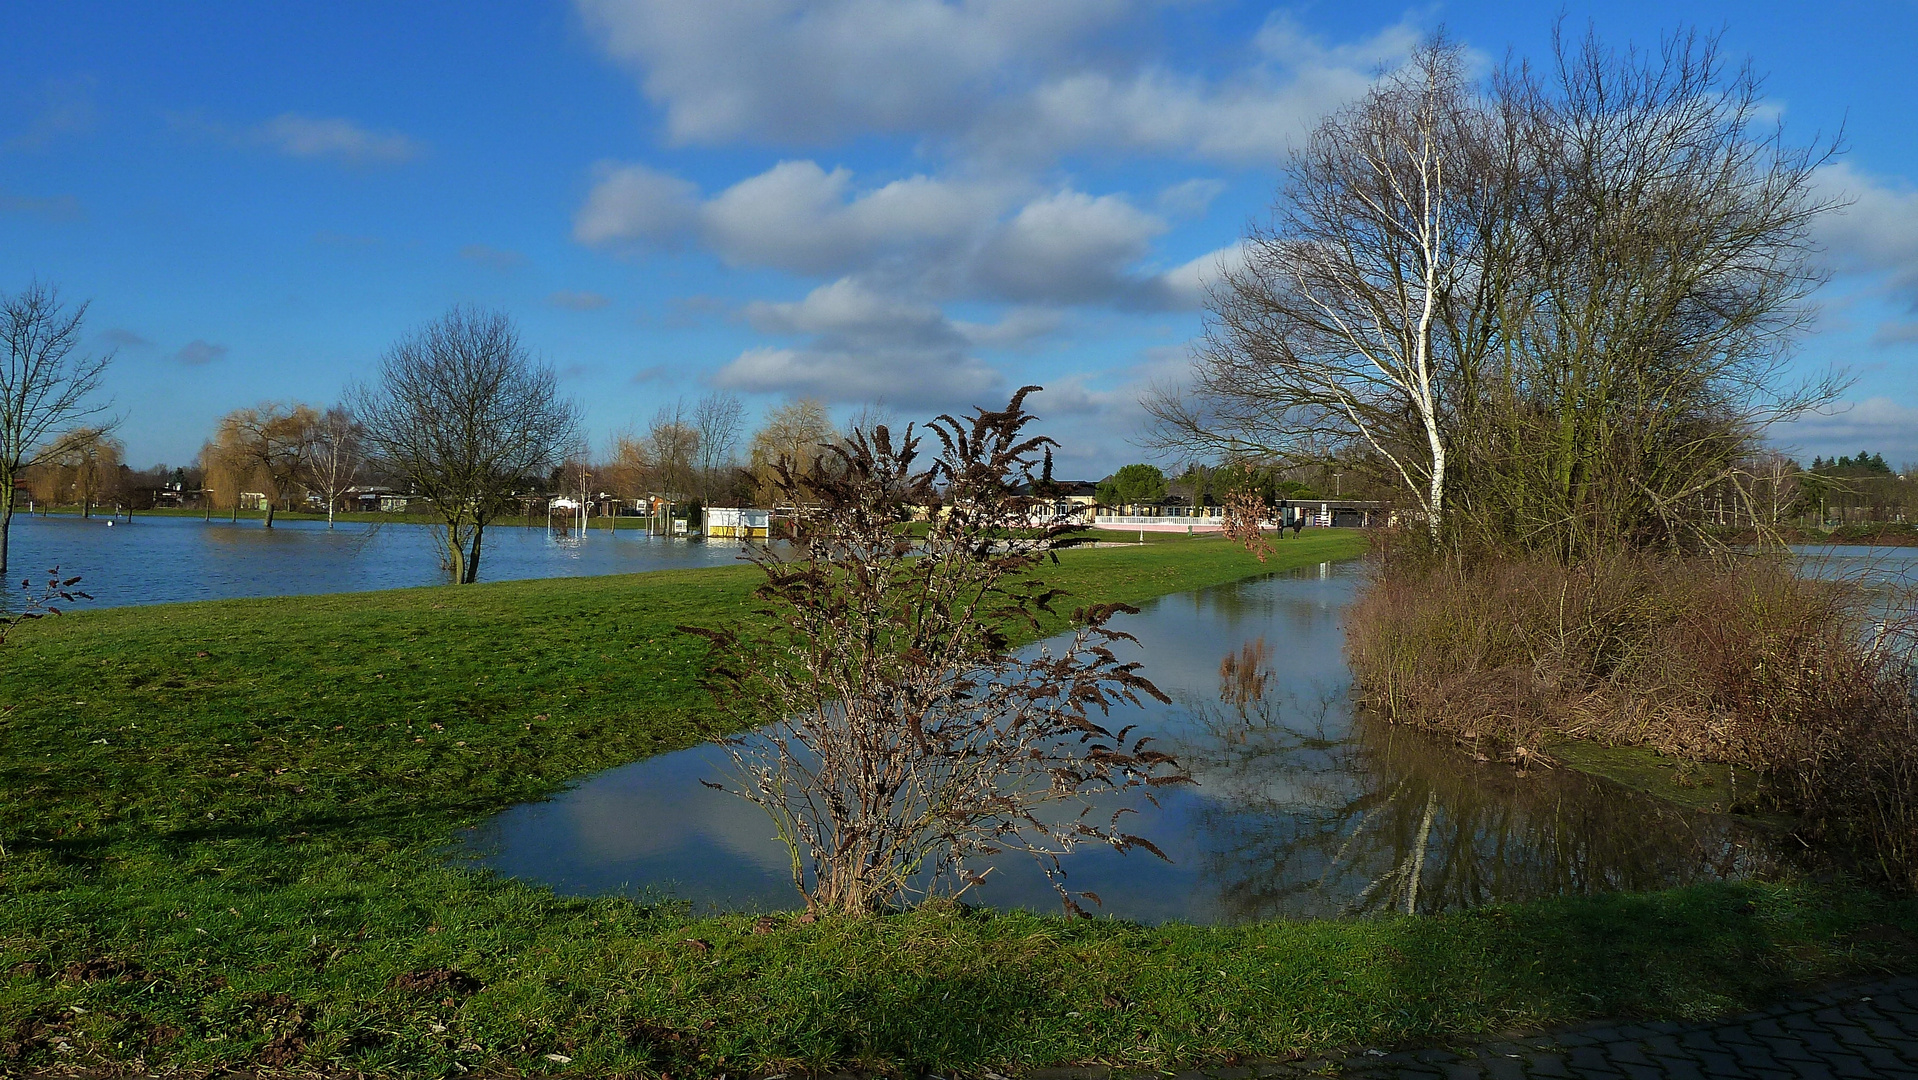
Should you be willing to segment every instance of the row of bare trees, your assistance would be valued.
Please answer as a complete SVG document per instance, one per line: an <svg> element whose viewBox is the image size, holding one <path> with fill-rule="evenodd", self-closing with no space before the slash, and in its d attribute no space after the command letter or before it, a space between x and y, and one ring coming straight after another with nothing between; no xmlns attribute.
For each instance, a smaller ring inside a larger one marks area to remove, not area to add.
<svg viewBox="0 0 1918 1080"><path fill-rule="evenodd" d="M1545 70L1512 61L1487 81L1474 81L1465 51L1439 38L1359 101L1327 118L1292 159L1271 221L1246 238L1243 262L1222 270L1191 385L1159 392L1148 402L1162 447L1190 454L1291 463L1335 460L1374 471L1401 490L1434 534L1578 557L1609 546L1683 543L1682 507L1750 462L1767 426L1833 400L1843 383L1833 375L1794 382L1784 368L1822 274L1814 261L1813 223L1836 204L1814 181L1834 145L1793 146L1766 120L1760 81L1749 68L1726 64L1715 40L1679 33L1650 54L1559 37Z"/></svg>

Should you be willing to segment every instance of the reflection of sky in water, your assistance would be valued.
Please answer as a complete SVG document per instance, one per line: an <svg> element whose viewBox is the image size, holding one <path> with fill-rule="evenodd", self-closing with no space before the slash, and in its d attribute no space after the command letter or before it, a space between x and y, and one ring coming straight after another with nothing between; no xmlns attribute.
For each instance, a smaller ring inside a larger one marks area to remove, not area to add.
<svg viewBox="0 0 1918 1080"><path fill-rule="evenodd" d="M1137 722L1189 767L1198 784L1161 790L1157 808L1137 799L1124 827L1160 845L1171 860L1083 847L1065 859L1069 887L1099 895L1104 913L1147 922L1171 919L1212 922L1404 907L1416 875L1415 909L1424 911L1557 894L1657 888L1696 880L1749 875L1774 861L1766 839L1724 818L1691 813L1564 770L1536 770L1524 776L1497 762L1481 762L1411 732L1353 715L1342 648L1341 616L1358 583L1356 565L1331 566L1162 598L1118 625L1139 637L1146 673L1175 703L1113 713L1113 725ZM609 770L549 801L508 809L463 838L463 859L574 894L612 892L692 900L700 908L784 909L796 906L786 855L763 812L736 796L702 787L700 779L723 779L727 765L717 748L703 746ZM1059 900L1028 858L1004 856L971 902L1056 912ZM1222 659L1249 648L1259 670L1222 685Z"/></svg>
<svg viewBox="0 0 1918 1080"><path fill-rule="evenodd" d="M137 517L132 521L57 515L48 517L15 516L10 534L10 567L23 574L58 566L63 576L80 575L94 607L196 600L363 591L446 583L439 552L440 528L397 523L375 525L341 522L329 531L323 521L278 521L270 531L259 521L228 522L219 518ZM641 530L593 531L586 539L554 540L541 527L495 526L484 534L480 579L486 581L597 575L729 564L738 558L739 545L647 538Z"/></svg>

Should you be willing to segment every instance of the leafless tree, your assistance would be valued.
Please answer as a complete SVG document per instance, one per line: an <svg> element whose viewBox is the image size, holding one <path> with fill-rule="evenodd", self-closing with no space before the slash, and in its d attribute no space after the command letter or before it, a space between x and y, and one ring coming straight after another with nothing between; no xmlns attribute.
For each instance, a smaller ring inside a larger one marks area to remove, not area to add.
<svg viewBox="0 0 1918 1080"><path fill-rule="evenodd" d="M1416 51L1406 67L1378 83L1363 100L1325 120L1295 159L1272 226L1255 229L1244 248L1244 265L1226 268L1211 292L1211 317L1197 367L1197 395L1160 394L1147 402L1168 445L1235 456L1274 456L1295 461L1319 456L1343 441L1358 440L1389 464L1436 533L1444 517L1448 456L1442 395L1458 356L1446 351L1442 318L1479 281L1462 184L1469 181L1471 122L1463 51L1440 40Z"/></svg>
<svg viewBox="0 0 1918 1080"><path fill-rule="evenodd" d="M1760 123L1764 101L1751 70L1725 66L1713 40L1678 33L1650 54L1557 38L1549 74L1515 63L1483 86L1468 82L1462 55L1441 40L1424 46L1360 102L1328 119L1291 163L1273 223L1248 237L1243 265L1226 268L1210 296L1210 317L1189 388L1162 391L1148 401L1161 448L1213 456L1378 461L1412 499L1435 533L1450 526L1480 539L1575 557L1609 545L1685 544L1684 507L1732 476L1767 426L1833 399L1844 383L1833 375L1793 382L1783 369L1822 275L1812 261L1811 225L1834 205L1812 182L1832 145L1793 147Z"/></svg>
<svg viewBox="0 0 1918 1080"><path fill-rule="evenodd" d="M313 488L321 494L325 502L329 529L333 527L336 507L363 473L366 462L363 433L360 424L344 406L334 406L316 418L305 440L305 472Z"/></svg>
<svg viewBox="0 0 1918 1080"><path fill-rule="evenodd" d="M737 395L722 390L705 394L694 407L693 426L697 441L696 453L702 502L711 503L717 482L733 461L743 423L743 406Z"/></svg>
<svg viewBox="0 0 1918 1080"><path fill-rule="evenodd" d="M919 465L920 440L910 427L898 441L886 427L852 433L807 465L774 465L785 504L799 506L796 552L748 549L766 578L757 593L766 617L750 629L682 627L714 643L711 691L730 725L766 725L753 734L725 740L735 766L734 792L766 809L790 855L793 881L811 910L857 915L942 888L959 894L985 877L976 861L1006 851L1034 857L1072 911L1080 908L1063 884L1060 857L1080 844L1159 850L1118 827L1124 810L1096 811L1091 797L1183 781L1174 759L1100 722L1110 706L1163 695L1111 647L1131 637L1107 624L1124 606L1096 606L1074 613L1077 629L1061 647L1021 656L1012 635L1033 630L1060 593L1031 576L1071 525L1029 528L1038 501L1025 496L1048 439L1026 435L1025 388L1003 410L932 422L941 452L929 465ZM918 541L907 528L919 507L932 509L929 533Z"/></svg>
<svg viewBox="0 0 1918 1080"><path fill-rule="evenodd" d="M445 542L449 568L456 583L476 581L486 524L515 508L515 485L522 477L541 474L579 438L578 406L560 395L554 372L528 356L509 317L498 313L457 306L393 346L383 356L376 385L356 389L348 402L364 426L366 445L379 466L429 498L446 525Z"/></svg>
<svg viewBox="0 0 1918 1080"><path fill-rule="evenodd" d="M88 304L67 309L54 288L35 283L17 295L0 297L0 332L5 334L6 356L0 364L0 575L7 572L9 530L14 509L15 481L26 470L67 448L60 440L51 438L56 431L101 413L109 406L95 396L112 358L111 354L91 355L79 350Z"/></svg>
<svg viewBox="0 0 1918 1080"><path fill-rule="evenodd" d="M653 478L661 493L670 499L681 501L691 496L700 486L695 463L700 453L699 433L694 416L689 414L683 401L677 400L671 404L659 406L647 431L647 447L653 468Z"/></svg>

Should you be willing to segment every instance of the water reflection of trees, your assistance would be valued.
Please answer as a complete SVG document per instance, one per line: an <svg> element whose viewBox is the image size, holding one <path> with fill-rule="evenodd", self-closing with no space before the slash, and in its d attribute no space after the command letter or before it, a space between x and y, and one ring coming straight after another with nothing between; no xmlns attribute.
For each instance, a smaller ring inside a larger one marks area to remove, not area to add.
<svg viewBox="0 0 1918 1080"><path fill-rule="evenodd" d="M1229 920L1396 910L1422 913L1544 896L1653 889L1697 881L1753 876L1776 864L1777 851L1769 837L1729 819L1692 812L1565 770L1533 769L1526 775L1499 761L1481 761L1411 731L1352 713L1343 693L1287 693L1251 663L1265 654L1261 641L1231 655L1222 664L1220 701L1184 701L1187 716L1176 751L1201 784L1196 823L1204 872L1218 890L1221 913Z"/></svg>

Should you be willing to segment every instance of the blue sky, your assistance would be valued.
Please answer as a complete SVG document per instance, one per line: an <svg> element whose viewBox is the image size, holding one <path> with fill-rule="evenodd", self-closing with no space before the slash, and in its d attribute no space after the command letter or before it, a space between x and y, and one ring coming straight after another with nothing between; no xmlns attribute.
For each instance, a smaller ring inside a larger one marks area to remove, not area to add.
<svg viewBox="0 0 1918 1080"><path fill-rule="evenodd" d="M119 350L110 383L133 463L190 461L222 412L267 399L333 403L397 336L459 301L502 307L583 403L595 441L644 424L660 404L726 386L758 410L800 393L825 397L843 414L874 398L902 419L1002 397L1023 382L1049 387L1033 404L1064 444L1060 473L1095 476L1134 458L1140 389L1178 375L1198 324L1202 273L1269 203L1286 146L1439 25L1486 58L1545 54L1554 10L1531 4L1261 4L1206 0L582 0L574 5L329 3L21 4L0 41L0 289L40 278L91 304L95 346ZM1808 456L1873 448L1894 462L1918 462L1918 139L1909 44L1918 40L1918 2L1564 6L1566 18L1616 41L1654 42L1681 14L1769 73L1767 95L1798 140L1844 128L1848 153L1821 180L1856 201L1820 233L1834 275L1798 363L1843 365L1856 375L1848 412L1804 421L1780 437Z"/></svg>

